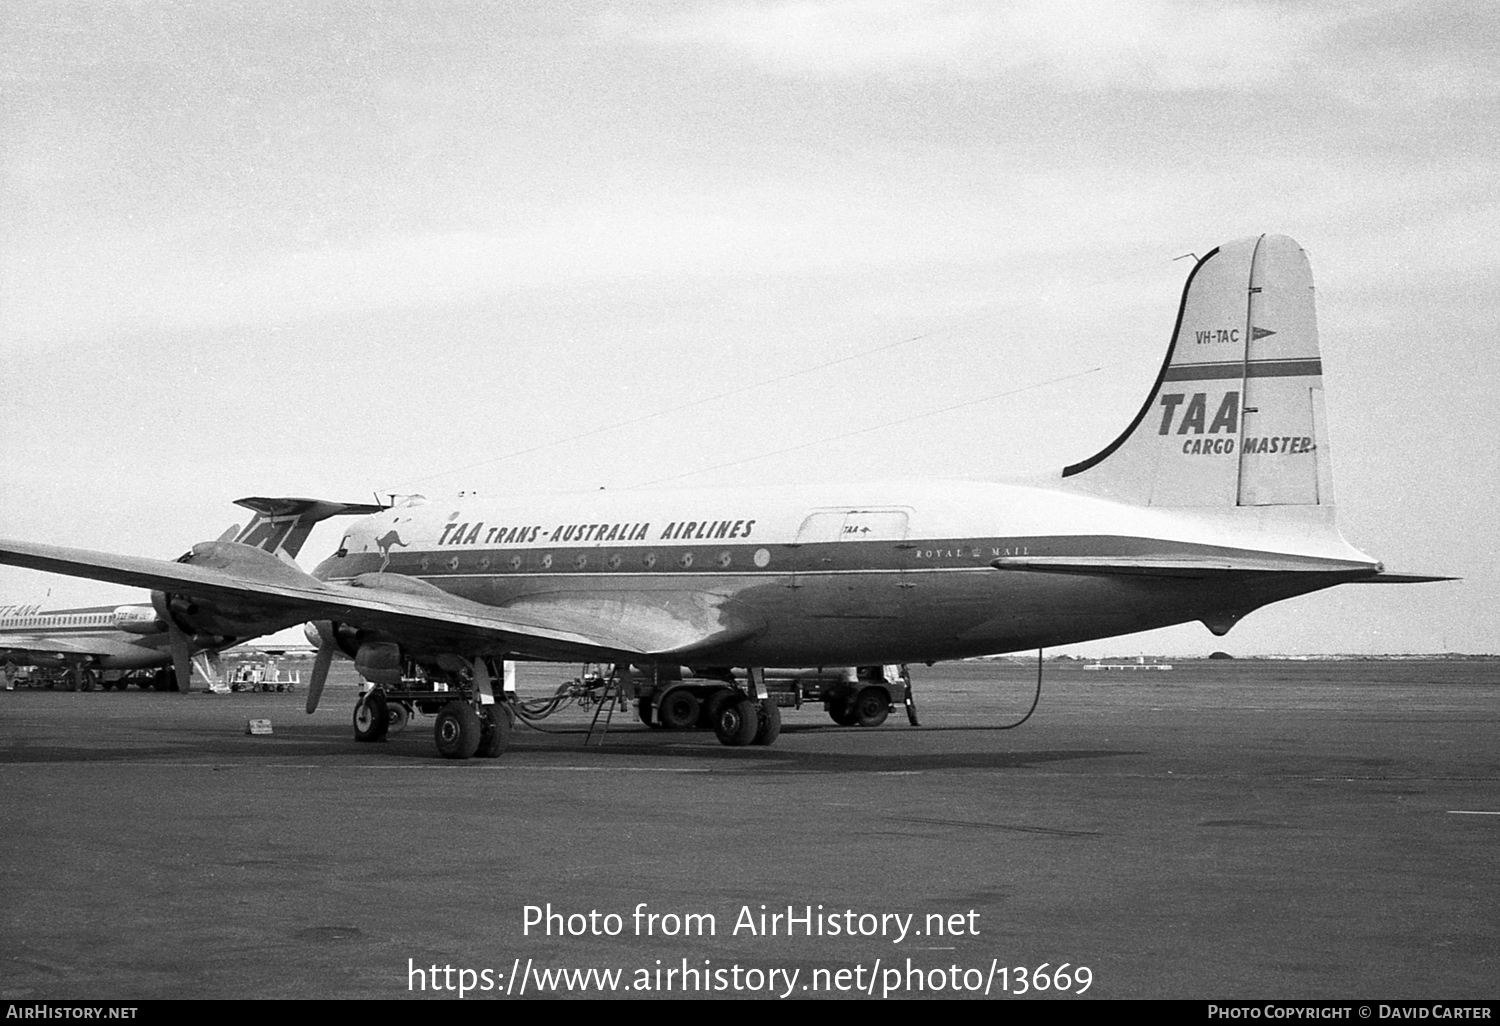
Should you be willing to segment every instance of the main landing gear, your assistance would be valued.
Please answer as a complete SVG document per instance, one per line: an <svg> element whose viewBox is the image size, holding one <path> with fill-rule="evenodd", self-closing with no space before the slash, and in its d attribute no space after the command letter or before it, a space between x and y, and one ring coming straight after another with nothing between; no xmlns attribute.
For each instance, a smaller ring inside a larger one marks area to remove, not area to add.
<svg viewBox="0 0 1500 1026"><path fill-rule="evenodd" d="M757 699L726 688L711 697L707 705L706 720L720 742L727 746L770 745L778 738L781 728L780 709L772 698Z"/></svg>
<svg viewBox="0 0 1500 1026"><path fill-rule="evenodd" d="M551 698L515 703L514 710L525 723L534 724L572 700L596 710L588 737L608 732L611 717L618 708L633 709L642 724L661 730L710 729L725 746L771 745L781 732L781 714L776 695L766 689L766 672L753 667L741 681L728 669L683 674L685 668L656 666L634 667L623 664L585 664L581 676L564 683Z"/></svg>
<svg viewBox="0 0 1500 1026"><path fill-rule="evenodd" d="M588 663L577 678L564 682L551 697L512 702L506 705L521 722L534 727L564 707L575 704L594 711L585 744L597 737L602 745L616 711L633 709L642 724L661 730L712 729L721 743L730 746L773 744L781 731L781 712L773 695L765 690L764 671L751 670L749 680L740 684L729 671L718 671L712 677L684 679L676 666L669 676L657 667L632 667L625 664Z"/></svg>
<svg viewBox="0 0 1500 1026"><path fill-rule="evenodd" d="M434 735L437 749L445 758L456 759L499 757L508 745L511 726L511 715L509 709L503 706L491 705L478 708L466 702L455 700L447 703L438 713L434 727Z"/></svg>
<svg viewBox="0 0 1500 1026"><path fill-rule="evenodd" d="M495 675L488 660L476 660L451 682L431 682L421 679L398 679L393 682L375 683L357 701L352 718L356 742L375 742L402 731L417 711L435 713L434 738L439 754L448 759L498 758L508 746L514 715L510 706L513 688L505 687L502 700L497 702L492 683Z"/></svg>
<svg viewBox="0 0 1500 1026"><path fill-rule="evenodd" d="M765 670L751 667L743 685L737 686L733 675L727 671L700 679L686 680L676 677L660 683L642 684L637 709L642 722L659 729L678 730L706 727L713 730L719 741L726 746L767 745L773 744L781 732L781 711L776 698L766 687Z"/></svg>
<svg viewBox="0 0 1500 1026"><path fill-rule="evenodd" d="M476 706L460 693L450 693L450 698L437 704L433 735L439 753L449 759L498 758L508 746L513 720L509 706L498 704ZM353 715L354 739L359 742L375 742L400 732L409 722L414 713L407 699L391 697L384 688L375 687L357 701ZM423 706L433 703L422 701Z"/></svg>

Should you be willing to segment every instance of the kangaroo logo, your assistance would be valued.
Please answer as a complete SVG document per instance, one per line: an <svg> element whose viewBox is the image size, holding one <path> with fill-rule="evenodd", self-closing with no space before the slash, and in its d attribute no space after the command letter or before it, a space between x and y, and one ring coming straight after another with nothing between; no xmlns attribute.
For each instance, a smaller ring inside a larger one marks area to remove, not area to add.
<svg viewBox="0 0 1500 1026"><path fill-rule="evenodd" d="M393 529L374 541L381 552L383 559L381 570L384 571L390 562L390 551L393 546L409 547L408 543L401 540L397 531Z"/></svg>

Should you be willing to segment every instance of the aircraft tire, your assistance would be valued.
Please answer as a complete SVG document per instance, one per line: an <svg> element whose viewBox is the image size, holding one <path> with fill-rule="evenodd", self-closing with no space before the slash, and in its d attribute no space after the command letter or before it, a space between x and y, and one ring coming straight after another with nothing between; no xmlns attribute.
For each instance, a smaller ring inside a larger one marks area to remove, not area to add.
<svg viewBox="0 0 1500 1026"><path fill-rule="evenodd" d="M769 746L777 740L781 731L782 721L780 710L774 699L769 698L758 701L758 727L752 741L753 746Z"/></svg>
<svg viewBox="0 0 1500 1026"><path fill-rule="evenodd" d="M478 714L469 704L459 701L448 702L438 713L434 728L434 737L439 753L446 758L462 760L472 758L482 742L483 726Z"/></svg>
<svg viewBox="0 0 1500 1026"><path fill-rule="evenodd" d="M698 725L700 710L700 703L696 695L685 687L677 687L668 691L656 705L656 718L665 728L675 730L688 729Z"/></svg>
<svg viewBox="0 0 1500 1026"><path fill-rule="evenodd" d="M723 705L732 702L741 697L741 692L729 687L725 687L711 693L703 702L702 724L708 728L713 729Z"/></svg>
<svg viewBox="0 0 1500 1026"><path fill-rule="evenodd" d="M392 735L399 734L409 723L411 716L411 708L401 702L394 702L387 705L388 712L387 717L387 734Z"/></svg>
<svg viewBox="0 0 1500 1026"><path fill-rule="evenodd" d="M862 727L877 727L884 723L889 713L889 696L884 690L874 687L865 687L856 694L850 710L855 723Z"/></svg>
<svg viewBox="0 0 1500 1026"><path fill-rule="evenodd" d="M475 755L481 758L498 758L508 746L511 728L510 710L500 706L492 705L487 708L482 720L481 739Z"/></svg>
<svg viewBox="0 0 1500 1026"><path fill-rule="evenodd" d="M383 692L378 689L373 689L357 702L353 717L355 740L361 742L372 742L384 739L388 732L390 720L388 703Z"/></svg>
<svg viewBox="0 0 1500 1026"><path fill-rule="evenodd" d="M853 726L857 723L854 711L854 694L850 689L844 688L834 693L828 703L828 713L835 723L841 726Z"/></svg>
<svg viewBox="0 0 1500 1026"><path fill-rule="evenodd" d="M721 706L713 724L714 732L723 745L736 747L752 744L760 727L760 714L756 701L748 696L742 695Z"/></svg>

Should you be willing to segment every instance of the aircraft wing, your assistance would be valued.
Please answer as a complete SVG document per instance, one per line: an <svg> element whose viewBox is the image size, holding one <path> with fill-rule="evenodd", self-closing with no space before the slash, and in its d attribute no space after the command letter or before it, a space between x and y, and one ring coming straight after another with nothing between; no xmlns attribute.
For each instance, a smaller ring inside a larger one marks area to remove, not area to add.
<svg viewBox="0 0 1500 1026"><path fill-rule="evenodd" d="M731 626L715 619L716 597L699 593L670 593L647 601L645 596L624 595L612 599L582 600L572 595L549 602L545 596L499 609L446 593L416 578L387 573L362 575L348 584L321 581L261 550L231 542L205 542L193 548L191 564L0 539L0 562L32 569L166 591L206 599L231 599L252 605L276 622L269 630L308 620L332 619L411 640L436 650L501 652L538 659L566 660L688 651L721 643L754 630L753 626Z"/></svg>
<svg viewBox="0 0 1500 1026"><path fill-rule="evenodd" d="M133 654L142 650L125 639L112 639L96 636L70 637L40 633L28 634L8 634L0 638L0 653L7 651L22 651L100 657Z"/></svg>
<svg viewBox="0 0 1500 1026"><path fill-rule="evenodd" d="M990 565L997 569L1071 574L1128 575L1185 578L1198 578L1228 573L1259 572L1263 573L1310 572L1347 574L1350 580L1375 577L1382 569L1381 564L1270 553L1212 553L1178 556L1126 556L1122 557L1056 556L1006 556L993 560Z"/></svg>

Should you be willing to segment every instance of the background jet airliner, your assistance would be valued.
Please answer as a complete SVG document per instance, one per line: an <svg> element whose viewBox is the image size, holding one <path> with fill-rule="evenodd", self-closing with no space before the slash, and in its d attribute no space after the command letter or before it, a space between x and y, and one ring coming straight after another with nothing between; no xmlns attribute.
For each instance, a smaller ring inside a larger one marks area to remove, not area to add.
<svg viewBox="0 0 1500 1026"><path fill-rule="evenodd" d="M611 660L654 675L681 665L743 671L747 693L716 705L713 726L725 744L774 741L780 722L758 672L766 666L871 665L934 661L1071 643L1198 620L1218 635L1261 605L1347 582L1431 580L1387 574L1380 563L1349 545L1336 528L1311 275L1304 252L1288 237L1266 235L1226 244L1199 260L1187 280L1166 360L1142 408L1123 433L1100 453L1064 469L1050 487L961 482L892 482L723 491L602 492L579 496L406 502L356 521L336 552L310 574L238 540L199 544L184 564L14 541L0 543L0 562L151 587L172 631L187 635L248 636L313 619L320 642L308 703L314 707L335 651L346 652L374 685L396 685L406 661L473 679L474 706L456 702L437 721L438 746L447 755L498 754L508 723L490 689L496 659Z"/></svg>
<svg viewBox="0 0 1500 1026"><path fill-rule="evenodd" d="M0 656L8 686L18 666L64 671L71 687L90 691L96 682L106 689L117 686L123 691L132 678L118 674L172 665L166 624L150 603L51 610L42 610L39 606L0 607ZM135 676L143 688L173 681L151 674ZM213 652L209 648L195 652L194 661ZM207 676L213 668L200 665L200 672Z"/></svg>
<svg viewBox="0 0 1500 1026"><path fill-rule="evenodd" d="M124 690L129 680L115 673L173 666L175 652L185 665L190 658L205 679L221 677L216 653L258 634L239 635L176 629L168 608L171 600L159 592L149 603L42 611L38 606L0 606L0 660L8 680L17 665L67 670L75 687L90 688L94 682ZM385 508L380 505L333 503L310 499L250 497L236 501L256 514L243 529L233 526L220 539L237 545L258 548L288 562L295 559L315 524L334 515L373 513ZM179 690L188 691L188 675L181 671L168 677ZM139 676L142 685L163 683L158 676Z"/></svg>

